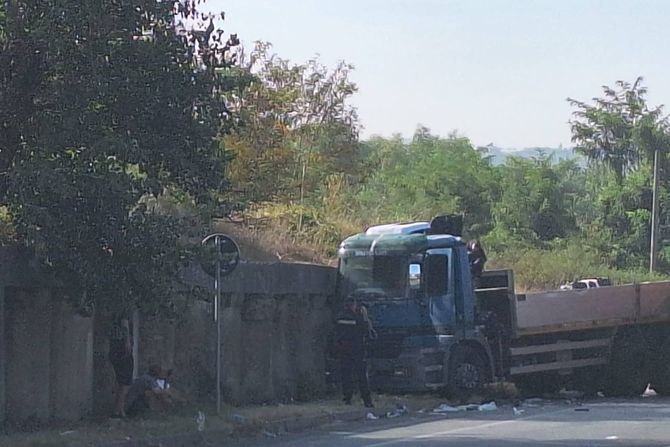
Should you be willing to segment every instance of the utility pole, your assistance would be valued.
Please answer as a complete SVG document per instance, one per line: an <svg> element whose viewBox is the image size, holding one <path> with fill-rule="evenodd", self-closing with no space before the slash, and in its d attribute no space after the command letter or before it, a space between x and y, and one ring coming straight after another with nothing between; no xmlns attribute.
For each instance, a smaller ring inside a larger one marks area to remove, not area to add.
<svg viewBox="0 0 670 447"><path fill-rule="evenodd" d="M659 217L658 188L659 166L659 156L660 152L657 148L654 153L653 180L652 214L651 218L650 259L649 270L651 274L656 270L657 262L657 256Z"/></svg>

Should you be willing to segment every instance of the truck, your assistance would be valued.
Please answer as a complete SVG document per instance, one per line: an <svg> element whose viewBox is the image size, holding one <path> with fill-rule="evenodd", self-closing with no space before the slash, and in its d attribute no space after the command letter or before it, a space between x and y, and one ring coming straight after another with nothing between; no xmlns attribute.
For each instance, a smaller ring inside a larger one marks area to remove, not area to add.
<svg viewBox="0 0 670 447"><path fill-rule="evenodd" d="M370 342L368 364L371 385L382 391L411 392L441 389L458 398L468 396L495 380L511 381L530 392L553 391L565 386L617 396L642 394L650 383L658 394L670 394L670 281L533 293L515 293L513 271L503 269L483 272L474 290L466 245L453 225L444 224L445 216L430 221L374 226L341 242L338 252L338 294L353 296L367 307L369 317L378 335Z"/></svg>

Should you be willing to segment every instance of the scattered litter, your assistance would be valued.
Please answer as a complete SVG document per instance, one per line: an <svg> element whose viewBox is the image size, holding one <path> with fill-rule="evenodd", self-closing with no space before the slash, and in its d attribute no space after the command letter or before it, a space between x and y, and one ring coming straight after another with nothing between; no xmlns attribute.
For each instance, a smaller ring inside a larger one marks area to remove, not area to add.
<svg viewBox="0 0 670 447"><path fill-rule="evenodd" d="M373 412L368 412L366 415L366 419L369 420L376 420L379 418L372 413Z"/></svg>
<svg viewBox="0 0 670 447"><path fill-rule="evenodd" d="M234 414L229 417L229 418L232 422L236 423L240 423L240 424L245 422L245 417L239 414Z"/></svg>
<svg viewBox="0 0 670 447"><path fill-rule="evenodd" d="M599 391L596 393L597 397L604 398L605 396L605 394L603 392Z"/></svg>
<svg viewBox="0 0 670 447"><path fill-rule="evenodd" d="M277 434L271 432L266 430L263 430L262 433L265 436L271 438L276 438L277 436Z"/></svg>
<svg viewBox="0 0 670 447"><path fill-rule="evenodd" d="M574 411L583 412L587 412L591 410L589 408L581 407L579 408L575 408Z"/></svg>
<svg viewBox="0 0 670 447"><path fill-rule="evenodd" d="M491 402L487 404L477 405L476 404L462 405L456 407L446 404L442 404L436 408L432 410L433 413L438 414L455 412L468 411L489 411L492 409L498 409L495 406L495 402ZM496 408L489 408L490 404L494 404L492 405Z"/></svg>
<svg viewBox="0 0 670 447"><path fill-rule="evenodd" d="M442 404L436 408L431 412L436 413L445 413L463 411L457 407L454 407L446 404Z"/></svg>
<svg viewBox="0 0 670 447"><path fill-rule="evenodd" d="M497 405L494 401L490 401L492 402L485 403L478 406L478 411L494 411L498 409Z"/></svg>
<svg viewBox="0 0 670 447"><path fill-rule="evenodd" d="M62 432L61 431L60 436L65 436L76 433L78 431L74 430L68 430L66 431Z"/></svg>
<svg viewBox="0 0 670 447"><path fill-rule="evenodd" d="M513 407L513 414L516 416L521 416L526 411L523 409L519 409L515 407Z"/></svg>
<svg viewBox="0 0 670 447"><path fill-rule="evenodd" d="M398 405L395 410L387 412L386 415L387 418L393 418L405 415L407 412L407 407L404 405Z"/></svg>
<svg viewBox="0 0 670 447"><path fill-rule="evenodd" d="M204 412L200 411L198 411L198 413L195 419L197 426L197 431L201 432L204 431L206 418Z"/></svg>
<svg viewBox="0 0 670 447"><path fill-rule="evenodd" d="M532 407L536 407L546 403L545 399L539 398L528 398L522 402L523 406Z"/></svg>

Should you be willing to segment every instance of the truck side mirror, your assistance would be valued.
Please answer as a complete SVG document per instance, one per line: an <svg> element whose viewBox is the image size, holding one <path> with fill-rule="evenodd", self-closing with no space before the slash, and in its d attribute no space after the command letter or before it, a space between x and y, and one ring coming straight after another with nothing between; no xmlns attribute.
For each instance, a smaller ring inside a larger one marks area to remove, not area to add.
<svg viewBox="0 0 670 447"><path fill-rule="evenodd" d="M413 263L409 265L409 286L410 290L419 290L421 287L421 264Z"/></svg>

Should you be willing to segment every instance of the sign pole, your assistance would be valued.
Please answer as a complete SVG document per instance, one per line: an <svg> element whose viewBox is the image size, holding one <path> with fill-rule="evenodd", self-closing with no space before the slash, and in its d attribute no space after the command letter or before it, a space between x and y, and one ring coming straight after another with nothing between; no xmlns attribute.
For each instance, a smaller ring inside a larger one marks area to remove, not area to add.
<svg viewBox="0 0 670 447"><path fill-rule="evenodd" d="M219 258L217 256L216 269L216 282L215 287L216 291L215 304L215 317L217 328L217 347L216 370L216 383L217 405L217 414L221 414L221 317L220 313L221 303L221 263ZM215 239L215 244L218 253L220 245L220 239L218 234Z"/></svg>
<svg viewBox="0 0 670 447"><path fill-rule="evenodd" d="M216 258L214 265L215 272L211 272L212 265L208 263L204 265L205 271L214 277L214 285L215 291L214 304L214 320L216 324L217 335L216 344L216 402L217 414L221 414L221 402L222 398L221 394L222 352L221 291L222 286L221 281L222 277L231 274L240 262L240 253L239 248L235 241L226 235L219 233L215 233L205 237L202 241L202 245L205 246L213 247Z"/></svg>

